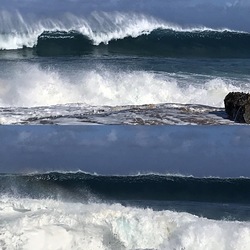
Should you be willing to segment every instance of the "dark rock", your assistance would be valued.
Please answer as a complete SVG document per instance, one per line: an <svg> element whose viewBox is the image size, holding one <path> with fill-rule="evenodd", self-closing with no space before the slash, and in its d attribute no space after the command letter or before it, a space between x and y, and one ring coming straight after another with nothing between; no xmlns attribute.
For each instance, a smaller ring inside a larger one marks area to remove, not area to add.
<svg viewBox="0 0 250 250"><path fill-rule="evenodd" d="M250 124L250 98L248 98L248 100L245 106L245 111L243 117L244 115L244 119L246 123Z"/></svg>
<svg viewBox="0 0 250 250"><path fill-rule="evenodd" d="M229 119L233 120L236 122L243 123L248 122L246 123L250 123L250 94L239 92L231 92L225 97L224 102L225 106L225 110L228 115Z"/></svg>

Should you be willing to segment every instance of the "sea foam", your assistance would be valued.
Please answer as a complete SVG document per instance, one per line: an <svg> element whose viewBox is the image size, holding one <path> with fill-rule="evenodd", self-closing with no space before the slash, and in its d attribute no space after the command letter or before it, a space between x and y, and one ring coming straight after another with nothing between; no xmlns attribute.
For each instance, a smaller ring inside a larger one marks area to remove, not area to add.
<svg viewBox="0 0 250 250"><path fill-rule="evenodd" d="M119 204L112 205L100 203L91 203L87 204L66 202L53 200L22 199L6 197L2 197L0 203L0 213L1 217L0 232L0 244L3 249L22 249L26 250L33 249L88 249L176 249L196 250L201 249L212 250L216 249L235 250L248 250L250 243L250 226L249 222L233 222L209 220L205 218L201 218L187 213L180 213L169 211L154 211L151 209L141 209L130 207L125 207Z"/></svg>
<svg viewBox="0 0 250 250"><path fill-rule="evenodd" d="M100 106L107 105L111 106L152 104L165 103L200 104L218 107L223 107L223 100L227 93L231 91L247 91L249 85L236 82L235 85L232 80L220 78L216 78L207 79L201 83L191 75L183 75L184 82L175 77L170 74L160 75L153 72L118 70L110 69L102 66L95 69L87 69L76 73L73 79L60 73L55 70L49 69L43 69L36 65L24 63L10 69L11 77L0 78L0 106L5 107L24 107L45 106L72 103L83 103L83 104Z"/></svg>

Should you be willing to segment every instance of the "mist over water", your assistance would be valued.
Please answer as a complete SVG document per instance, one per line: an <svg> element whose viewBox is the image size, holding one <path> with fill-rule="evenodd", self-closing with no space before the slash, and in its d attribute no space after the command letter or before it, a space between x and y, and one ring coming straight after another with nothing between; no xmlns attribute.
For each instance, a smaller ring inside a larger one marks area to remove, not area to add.
<svg viewBox="0 0 250 250"><path fill-rule="evenodd" d="M177 0L178 1L167 0L169 1L161 0L154 1L150 0L141 0L137 1L127 0L109 0L104 2L99 0L89 1L85 0L85 1L76 0L72 1L68 0L61 1L57 0L52 2L46 2L46 5L42 0L28 1L2 0L1 5L2 9L10 12L14 12L17 10L26 16L33 16L47 18L60 16L61 13L71 13L80 16L86 16L95 11L100 11L111 12L116 11L130 13L132 12L141 13L159 18L168 22L173 22L181 25L202 26L208 26L214 28L225 28L249 31L250 23L248 16L250 5L248 0L223 0L217 1L213 0L208 2L204 0L200 1L192 0L193 1Z"/></svg>

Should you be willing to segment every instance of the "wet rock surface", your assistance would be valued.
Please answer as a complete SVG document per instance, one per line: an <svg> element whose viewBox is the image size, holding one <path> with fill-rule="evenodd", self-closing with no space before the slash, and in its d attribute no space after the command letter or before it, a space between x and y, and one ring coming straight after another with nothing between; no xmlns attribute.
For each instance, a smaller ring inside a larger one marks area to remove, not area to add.
<svg viewBox="0 0 250 250"><path fill-rule="evenodd" d="M241 123L250 123L250 94L241 92L231 92L225 97L224 102L225 106L225 110L228 116L228 118L236 122Z"/></svg>

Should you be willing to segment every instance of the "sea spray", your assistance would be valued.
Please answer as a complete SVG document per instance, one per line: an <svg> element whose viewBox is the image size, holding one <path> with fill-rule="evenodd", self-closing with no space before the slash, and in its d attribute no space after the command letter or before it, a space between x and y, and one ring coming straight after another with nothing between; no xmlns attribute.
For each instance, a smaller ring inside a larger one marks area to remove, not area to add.
<svg viewBox="0 0 250 250"><path fill-rule="evenodd" d="M125 207L119 204L88 203L90 204L65 202L54 200L49 200L23 199L11 197L2 197L0 203L0 213L2 218L0 228L0 244L5 249L22 249L26 250L33 249L69 249L87 248L96 249L183 249L192 250L204 249L211 250L215 249L228 250L247 250L250 243L250 224L247 222L234 222L210 220L191 215L187 213L181 213L169 211L154 211L151 209L140 209L132 207Z"/></svg>
<svg viewBox="0 0 250 250"><path fill-rule="evenodd" d="M107 53L163 56L174 57L193 57L244 58L249 57L249 45L250 37L249 33L227 29L213 29L201 26L185 27L164 21L151 16L136 13L110 12L94 12L86 16L80 16L70 13L65 13L58 17L22 16L19 12L11 13L7 11L0 11L0 22L3 24L0 29L0 50L13 50L25 48L35 48L33 52L40 56L76 55L90 53L98 53L103 54Z"/></svg>
<svg viewBox="0 0 250 250"><path fill-rule="evenodd" d="M74 77L66 76L57 70L42 68L37 65L24 63L20 63L12 69L11 78L8 77L0 79L0 106L11 107L20 106L25 107L46 106L59 104L78 103L97 106L100 105L119 106L124 105L137 105L167 103L175 103L188 104L193 103L218 107L223 107L224 96L231 91L246 91L249 86L246 84L238 85L230 80L219 78L206 79L203 84L199 83L195 75L186 75L180 74L179 79L170 74L160 75L153 72L113 70L104 66L97 65L96 69L88 69L76 71Z"/></svg>
<svg viewBox="0 0 250 250"><path fill-rule="evenodd" d="M60 18L55 19L51 18L47 18L43 19L39 18L34 20L29 17L24 17L18 12L14 14L3 10L0 14L0 20L3 25L1 26L0 33L2 38L0 41L0 49L16 49L24 47L22 46L31 47L36 45L39 36L46 31L50 32L63 31L67 32L72 31L76 31L92 40L95 45L102 43L107 43L111 40L116 39L123 39L124 37L131 36L136 37L144 33L148 33L157 28L171 27L170 23L165 25L163 21L158 21L152 17L148 17L143 15L122 13L117 12L111 13L94 13L89 17L80 17L70 13L66 13Z"/></svg>

